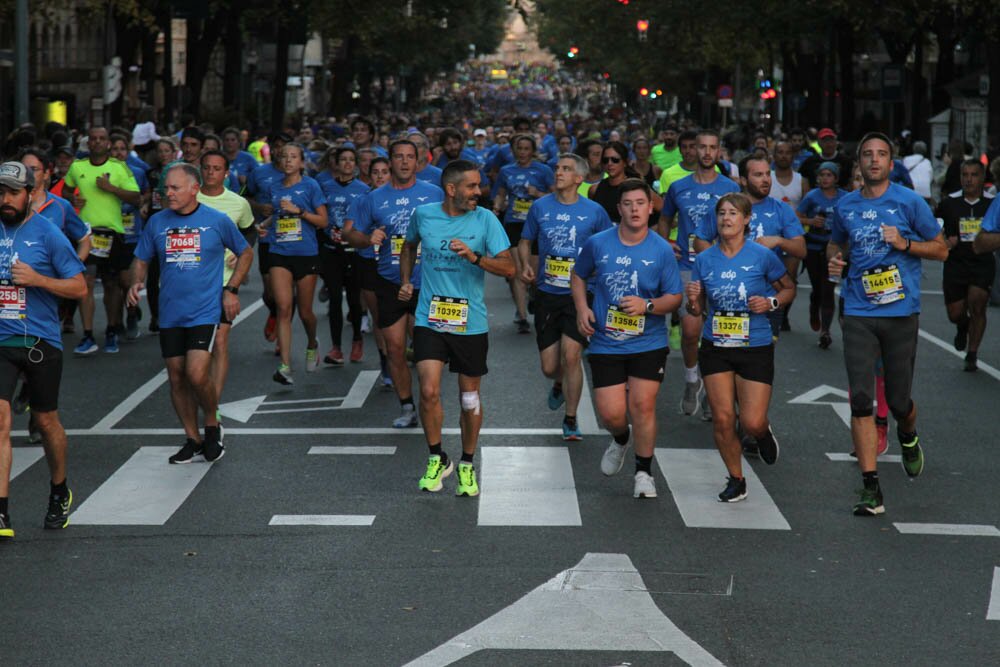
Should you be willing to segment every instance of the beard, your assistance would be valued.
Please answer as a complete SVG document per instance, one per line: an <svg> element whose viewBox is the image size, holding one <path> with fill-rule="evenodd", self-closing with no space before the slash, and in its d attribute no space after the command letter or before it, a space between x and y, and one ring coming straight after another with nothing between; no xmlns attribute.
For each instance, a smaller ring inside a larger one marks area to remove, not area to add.
<svg viewBox="0 0 1000 667"><path fill-rule="evenodd" d="M0 222L8 226L14 226L18 225L24 221L27 215L27 208L19 210L12 206L4 206L0 208Z"/></svg>

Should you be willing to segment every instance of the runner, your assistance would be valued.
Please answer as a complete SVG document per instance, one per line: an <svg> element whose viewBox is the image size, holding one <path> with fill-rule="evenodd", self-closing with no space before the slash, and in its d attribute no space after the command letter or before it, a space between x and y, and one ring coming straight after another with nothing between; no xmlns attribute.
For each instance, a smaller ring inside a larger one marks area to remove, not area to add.
<svg viewBox="0 0 1000 667"><path fill-rule="evenodd" d="M316 230L324 230L328 223L326 200L317 182L304 174L305 154L301 145L288 143L277 154L278 166L284 175L283 179L272 184L270 192L273 215L262 224L261 233L265 234L270 247L269 257L270 271L269 279L277 313L277 336L281 362L272 379L279 384L290 385L294 382L291 366L292 322L293 304L297 309L307 337L305 360L305 372L314 372L318 367L318 340L316 336L317 320L312 308L319 265L319 254Z"/></svg>
<svg viewBox="0 0 1000 667"><path fill-rule="evenodd" d="M657 496L651 468L656 436L655 400L663 379L668 350L665 315L680 306L682 288L676 260L668 242L649 230L649 218L653 214L652 191L641 179L628 179L622 185L620 206L623 219L618 226L595 235L586 241L574 266L571 284L579 333L591 339L588 353L599 416L613 438L601 459L602 474L612 476L621 470L631 440L635 448L634 498ZM587 281L593 277L593 310L587 303Z"/></svg>
<svg viewBox="0 0 1000 667"><path fill-rule="evenodd" d="M680 133L678 140L678 150L682 159L662 171L660 181L660 192L665 198L672 183L691 174L696 170L698 163L698 133L690 129Z"/></svg>
<svg viewBox="0 0 1000 667"><path fill-rule="evenodd" d="M695 135L697 158L694 172L672 183L664 199L662 218L665 222L663 230L676 228L678 240L674 247L682 284L689 282L696 254L696 233L714 209L715 202L725 194L739 191L739 185L718 173L716 165L720 147L719 135L716 131L706 130ZM685 389L681 404L682 413L689 416L695 414L701 405L701 395L704 385L698 370L698 348L702 325L702 321L685 310L681 313L682 351L685 373ZM706 421L711 420L711 408L706 401L701 418ZM687 138L682 134L681 145L682 154L689 150Z"/></svg>
<svg viewBox="0 0 1000 667"><path fill-rule="evenodd" d="M978 369L977 355L985 331L987 319L987 306L996 271L996 263L992 253L977 254L972 247L994 198L984 194L985 167L977 160L967 160L961 166L960 174L962 189L942 202L936 215L944 220L943 231L950 252L944 264L943 279L944 299L949 320L956 325L957 332L953 342L957 351L966 351L964 371L974 372Z"/></svg>
<svg viewBox="0 0 1000 667"><path fill-rule="evenodd" d="M514 271L509 241L498 219L488 209L476 207L480 193L480 177L478 164L465 160L453 160L443 170L444 202L417 206L409 221L399 263L400 287L398 298L402 301L418 300L414 333L414 354L420 386L420 415L430 455L425 473L418 483L422 491L437 492L443 488L442 479L453 471L454 465L442 448L441 432L443 419L440 391L443 368L447 362L450 372L458 374L458 387L460 392L462 453L458 468L456 495L473 497L480 494L473 463L483 416L479 390L482 376L487 373L488 325L484 294L485 272L510 278ZM422 246L422 283L419 293L411 280L419 247Z"/></svg>
<svg viewBox="0 0 1000 667"><path fill-rule="evenodd" d="M418 132L410 132L406 137L418 148L418 159L416 179L440 187L442 170L430 163L429 158L431 151L431 146L428 138L425 134Z"/></svg>
<svg viewBox="0 0 1000 667"><path fill-rule="evenodd" d="M578 191L581 196L588 197L590 188L598 183L602 180L604 174L602 166L603 146L600 141L589 139L580 142L577 147L576 153L585 158L588 164L588 173Z"/></svg>
<svg viewBox="0 0 1000 667"><path fill-rule="evenodd" d="M129 164L142 198L141 206L134 206L126 202L122 202L121 216L124 231L123 240L123 250L130 264L144 223L142 212L145 204L150 198L151 189L147 176L147 171ZM128 306L126 310L126 321L125 330L126 340L133 341L139 337L139 328L138 324L142 317L141 309L137 306ZM124 135L112 134L110 153L112 158L127 163L129 152L128 138ZM123 304L129 287L129 270L125 268L119 272L121 299Z"/></svg>
<svg viewBox="0 0 1000 667"><path fill-rule="evenodd" d="M790 205L793 210L797 210L801 201L809 189L809 183L792 167L793 161L793 149L790 143L785 141L775 143L773 165L771 173L772 184L769 196ZM790 255L786 255L784 260L790 276L796 284L800 273L800 260ZM789 303L783 308L781 331L790 331L789 313L793 304ZM764 158L768 157L765 151ZM825 251L825 241L823 245Z"/></svg>
<svg viewBox="0 0 1000 667"><path fill-rule="evenodd" d="M606 143L603 149L601 163L607 176L589 189L588 197L601 205L614 224L620 222L621 216L618 205L619 199L619 189L626 178L640 178L638 173L627 163L629 151L626 146L620 142L615 141ZM662 208L662 199L655 191L652 195L654 206L654 213L658 213Z"/></svg>
<svg viewBox="0 0 1000 667"><path fill-rule="evenodd" d="M543 375L554 382L547 399L549 410L556 410L565 402L565 415L562 427L564 441L579 441L582 436L577 420L577 412L584 380L581 358L588 341L576 327L577 316L570 288L570 280L575 262L585 242L592 236L613 226L604 209L597 203L579 196L578 189L588 170L587 160L577 155L565 152L559 158L555 174L555 191L535 201L530 208L517 249L522 267L521 280L536 287L534 318L537 343ZM537 270L531 259L532 244L537 244Z"/></svg>
<svg viewBox="0 0 1000 667"><path fill-rule="evenodd" d="M503 222L508 238L516 240L521 238L522 229L532 203L552 189L554 177L551 168L533 159L537 146L533 136L526 134L516 135L512 140L515 162L502 167L497 178L493 211ZM514 323L519 334L530 334L530 326L527 320L527 295L526 288L519 278L512 278L508 280L516 309ZM516 275L520 275L523 271L518 254L514 256Z"/></svg>
<svg viewBox="0 0 1000 667"><path fill-rule="evenodd" d="M892 164L892 144L882 133L869 133L859 142L858 155L865 187L845 196L837 203L831 225L831 239L827 252L830 274L840 276L848 255L851 269L841 285L845 296L844 338L845 360L851 392L851 434L865 486L854 508L854 515L864 516L882 514L884 509L876 462L877 433L872 414L876 357L880 355L884 363L886 399L896 421L904 469L909 477L917 477L924 468L924 457L916 430L916 408L911 396L920 307L920 259L945 260L948 251L936 219L925 202L911 190L887 181Z"/></svg>
<svg viewBox="0 0 1000 667"><path fill-rule="evenodd" d="M818 142L821 149L820 153L811 155L804 160L799 168L799 172L807 181L811 189L817 185L816 173L820 165L825 162L834 162L840 166L840 178L837 184L844 189L848 187L852 168L854 160L840 150L837 134L830 128L822 128L818 134Z"/></svg>
<svg viewBox="0 0 1000 667"><path fill-rule="evenodd" d="M352 147L357 151L368 149L374 150L381 157L389 158L387 152L383 147L378 144L378 136L375 126L369 119L362 117L356 117L351 123L351 146L344 147Z"/></svg>
<svg viewBox="0 0 1000 667"><path fill-rule="evenodd" d="M629 163L639 176L643 180L655 191L659 188L659 181L662 174L662 169L658 166L650 162L650 152L651 152L649 140L640 136L633 141L632 146L634 157Z"/></svg>
<svg viewBox="0 0 1000 667"><path fill-rule="evenodd" d="M406 360L406 344L408 320L415 312L417 299L400 300L400 258L411 215L417 206L442 202L443 194L440 188L416 179L415 173L418 161L416 144L408 140L397 140L390 145L391 167L390 182L360 198L355 210L350 213L356 217L345 221L343 235L356 248L374 247L378 258L375 290L378 302L377 317L385 341L388 366L393 385L401 405L401 414L391 424L397 429L417 426L417 414L413 400L411 375ZM410 278L415 290L419 291L420 271L415 269Z"/></svg>
<svg viewBox="0 0 1000 667"><path fill-rule="evenodd" d="M229 170L230 176L235 178L235 184L230 180L230 189L242 193L246 186L249 176L258 166L256 160L249 152L242 150L239 128L231 127L224 129L221 136L223 153L230 165Z"/></svg>
<svg viewBox="0 0 1000 667"><path fill-rule="evenodd" d="M691 280L687 285L687 312L696 317L705 317L699 354L699 363L712 409L715 442L728 472L728 482L718 499L723 502L737 502L747 497L747 488L742 469L742 449L736 430L735 403L739 403L739 422L743 432L755 439L760 458L769 465L777 461L779 449L767 416L774 374L774 348L767 313L779 312L794 296L795 286L777 254L766 250L766 245L751 242L749 228L753 225L751 197L740 193L725 194L715 206L718 243L700 253L695 261ZM750 158L755 167L758 158Z"/></svg>
<svg viewBox="0 0 1000 667"><path fill-rule="evenodd" d="M186 443L168 461L173 464L189 463L199 456L209 463L220 459L225 453L217 415L218 393L213 383L211 349L221 315L231 323L239 313L238 287L253 261L252 251L231 220L224 214L198 202L200 171L188 163L179 163L168 169L165 178L168 208L152 217L141 234L132 266L132 283L128 295L129 305L137 304L146 279L148 261L156 254L161 266L160 315L161 319L160 346L169 376L172 403L186 434ZM225 248L239 255L230 283L221 288ZM203 440L198 425L198 408L202 411L205 426Z"/></svg>
<svg viewBox="0 0 1000 667"><path fill-rule="evenodd" d="M58 298L81 299L86 294L85 267L63 233L45 217L34 213L31 206L31 193L35 186L33 172L20 162L8 162L0 165L0 230L4 236L0 252L0 425L0 540L14 538L8 503L12 459L11 438L11 406L19 377L23 374L29 387L28 401L36 426L40 432L50 472L50 490L48 507L43 524L46 529L66 528L73 495L67 484L67 439L57 411L62 368L62 345L58 307Z"/></svg>
<svg viewBox="0 0 1000 667"><path fill-rule="evenodd" d="M676 164L681 161L681 151L678 144L679 134L677 126L673 123L668 123L659 133L659 143L652 147L650 158L655 165L662 171L665 171Z"/></svg>

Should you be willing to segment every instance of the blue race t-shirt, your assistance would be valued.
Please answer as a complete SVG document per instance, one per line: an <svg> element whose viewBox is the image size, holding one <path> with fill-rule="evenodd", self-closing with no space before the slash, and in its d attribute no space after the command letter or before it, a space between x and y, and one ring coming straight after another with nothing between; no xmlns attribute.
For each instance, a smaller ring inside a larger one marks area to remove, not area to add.
<svg viewBox="0 0 1000 667"><path fill-rule="evenodd" d="M357 199L357 205L353 212L354 229L369 236L375 229L383 228L387 237L377 250L377 269L380 276L398 285L400 281L399 268L399 258L413 211L420 205L443 202L444 194L440 187L418 180L409 188L397 189L388 183ZM411 281L416 289L420 286L420 267L419 262L414 269Z"/></svg>
<svg viewBox="0 0 1000 667"><path fill-rule="evenodd" d="M983 219L981 226L981 231L996 233L1000 232L1000 206L996 203L999 199L995 198L989 207Z"/></svg>
<svg viewBox="0 0 1000 667"><path fill-rule="evenodd" d="M765 236L777 236L787 239L791 239L804 235L804 230L798 218L790 205L782 201L770 197L766 197L759 202L753 204L748 226L749 230L747 240L754 241ZM707 241L714 241L718 235L718 229L715 215L703 221L697 233L698 238ZM778 247L771 249L778 257L782 257L785 253Z"/></svg>
<svg viewBox="0 0 1000 667"><path fill-rule="evenodd" d="M277 169L271 162L257 166L249 175L246 184L246 194L258 204L269 204L271 200L271 189L275 183L281 184L284 174ZM267 238L260 238L259 243L268 243Z"/></svg>
<svg viewBox="0 0 1000 667"><path fill-rule="evenodd" d="M407 230L406 239L408 243L420 243L422 247L422 279L414 326L428 327L436 331L465 335L483 334L489 331L484 293L485 271L450 250L450 242L455 239L461 240L471 251L492 257L510 248L510 242L500 222L492 212L481 207L460 216L449 216L439 203L418 206L413 213Z"/></svg>
<svg viewBox="0 0 1000 667"><path fill-rule="evenodd" d="M345 217L345 221L347 220L358 221L359 207L365 198L365 194L352 200L349 206L348 211ZM368 246L368 247L356 250L358 256L367 259L375 259L376 257L374 246ZM370 189L366 192L370 193L374 189Z"/></svg>
<svg viewBox="0 0 1000 667"><path fill-rule="evenodd" d="M809 218L814 218L821 214L826 217L827 223L822 229L810 226L806 229L805 239L809 250L825 250L830 237L830 220L837 202L848 192L838 188L833 197L827 197L820 188L814 188L805 195L797 208L798 212Z"/></svg>
<svg viewBox="0 0 1000 667"><path fill-rule="evenodd" d="M669 219L677 215L677 242L681 249L681 256L678 263L682 270L691 270L696 254L694 243L697 233L705 225L714 225L716 201L726 194L739 191L739 186L729 178L719 175L709 184L702 184L696 181L693 173L671 183L663 202L662 216Z"/></svg>
<svg viewBox="0 0 1000 667"><path fill-rule="evenodd" d="M619 228L612 228L594 235L587 240L574 266L573 272L584 280L594 277L593 286L594 300L592 309L596 320L588 351L594 354L631 354L659 349L668 346L665 315L647 315L629 316L617 308L619 303L624 296L638 296L645 299L657 298L666 294L680 294L682 289L677 262L670 244L654 232L648 232L644 240L637 245L626 245L619 239Z"/></svg>
<svg viewBox="0 0 1000 667"><path fill-rule="evenodd" d="M538 265L536 271L536 285L540 290L553 294L570 294L570 276L576 260L586 241L592 236L614 226L603 207L595 202L580 196L575 203L567 205L559 202L555 194L548 194L532 203L520 238L538 242Z"/></svg>
<svg viewBox="0 0 1000 667"><path fill-rule="evenodd" d="M74 243L78 242L86 236L91 233L90 226L80 218L70 203L62 198L47 191L46 198L35 215L44 217L50 221Z"/></svg>
<svg viewBox="0 0 1000 667"><path fill-rule="evenodd" d="M916 241L933 240L942 231L927 203L912 190L896 184L890 184L881 198L865 199L859 190L848 193L837 202L831 222L831 240L838 244L849 243L849 272L840 289L844 299L846 315L890 317L903 317L920 312L921 259L893 248L883 240L881 225L897 227L901 237Z"/></svg>
<svg viewBox="0 0 1000 667"><path fill-rule="evenodd" d="M234 159L230 160L229 173L230 177L227 182L227 186L232 190L239 193L245 186L240 184L240 177L244 178L248 187L251 173L255 171L259 166L255 159L249 152L240 150Z"/></svg>
<svg viewBox="0 0 1000 667"><path fill-rule="evenodd" d="M441 178L443 170L429 163L424 169L416 173L416 179L439 187L441 186Z"/></svg>
<svg viewBox="0 0 1000 667"><path fill-rule="evenodd" d="M747 240L741 250L732 258L727 257L718 244L698 254L692 270L692 281L701 281L703 291L707 297L708 311L702 334L703 338L723 347L758 347L772 344L772 332L767 313L751 313L747 303L750 296L773 296L775 291L772 285L787 273L787 269L777 255L761 245Z"/></svg>
<svg viewBox="0 0 1000 667"><path fill-rule="evenodd" d="M345 184L333 178L329 178L320 184L326 198L328 218L328 226L323 230L319 230L323 245L329 248L344 247L348 250L354 251L341 240L341 232L353 202L368 193L370 188L360 180L354 179Z"/></svg>
<svg viewBox="0 0 1000 667"><path fill-rule="evenodd" d="M496 181L494 197L501 187L507 192L507 208L504 214L503 223L523 223L526 219L530 208L535 199L527 190L531 186L544 193L550 192L554 183L554 174L548 166L538 162L532 162L529 166L523 167L517 164L509 164L502 167Z"/></svg>
<svg viewBox="0 0 1000 667"><path fill-rule="evenodd" d="M156 255L160 268L159 321L161 328L188 327L218 323L222 312L222 285L225 249L238 255L249 246L236 226L227 215L206 205L199 205L192 213L185 215L166 209L150 217L141 235L134 256L147 263Z"/></svg>
<svg viewBox="0 0 1000 667"><path fill-rule="evenodd" d="M144 222L142 217L140 208L124 202L123 201L121 207L122 219L122 223L124 231L124 242L127 244L137 244ZM150 189L150 184L145 171L129 163L139 189L139 193L147 193Z"/></svg>
<svg viewBox="0 0 1000 667"><path fill-rule="evenodd" d="M82 273L85 269L75 250L63 232L45 216L33 215L16 227L0 224L0 340L16 336L36 337L46 341L58 349L62 350L61 320L57 311L60 298L47 290L37 287L23 287L13 284L11 266L19 261L28 265L38 273L49 278L68 279Z"/></svg>
<svg viewBox="0 0 1000 667"><path fill-rule="evenodd" d="M296 209L315 214L320 206L326 206L326 199L319 185L311 177L303 176L299 182L290 186L284 186L281 181L273 183L271 189L271 204L274 210L272 222L268 228L267 241L270 245L270 252L278 255L289 256L318 256L317 228L303 218L281 210L281 201L288 200Z"/></svg>

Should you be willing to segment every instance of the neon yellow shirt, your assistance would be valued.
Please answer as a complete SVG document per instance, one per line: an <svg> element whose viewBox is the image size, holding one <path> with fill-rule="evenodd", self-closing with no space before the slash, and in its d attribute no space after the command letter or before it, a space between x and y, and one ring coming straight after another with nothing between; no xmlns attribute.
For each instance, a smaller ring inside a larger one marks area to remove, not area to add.
<svg viewBox="0 0 1000 667"><path fill-rule="evenodd" d="M266 141L262 140L258 140L249 144L247 150L254 158L258 164L264 164L265 162L264 156L267 148L268 148Z"/></svg>
<svg viewBox="0 0 1000 667"><path fill-rule="evenodd" d="M253 212L247 199L225 188L220 196L209 196L199 191L197 198L199 202L223 213L241 230L245 230L254 224ZM235 269L229 266L234 255L228 248L225 252L225 257L223 285L227 285Z"/></svg>
<svg viewBox="0 0 1000 667"><path fill-rule="evenodd" d="M96 178L107 174L112 185L123 190L134 192L140 191L131 169L123 162L109 157L103 164L94 166L89 159L80 159L73 162L65 177L65 184L71 188L79 188L81 196L87 201L80 211L80 217L93 228L106 228L124 234L121 212L121 201L113 194L101 190L96 184Z"/></svg>
<svg viewBox="0 0 1000 667"><path fill-rule="evenodd" d="M663 144L656 144L651 150L651 162L665 171L676 164L680 163L682 157L678 145L668 151Z"/></svg>

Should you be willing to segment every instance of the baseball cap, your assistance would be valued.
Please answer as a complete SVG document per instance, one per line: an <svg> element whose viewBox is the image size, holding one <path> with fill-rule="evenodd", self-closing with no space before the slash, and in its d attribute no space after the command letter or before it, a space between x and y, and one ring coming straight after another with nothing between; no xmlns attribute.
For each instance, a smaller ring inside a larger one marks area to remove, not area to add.
<svg viewBox="0 0 1000 667"><path fill-rule="evenodd" d="M10 188L19 190L23 189L32 190L34 187L34 173L20 162L12 161L0 164L0 184Z"/></svg>
<svg viewBox="0 0 1000 667"><path fill-rule="evenodd" d="M819 166L817 170L817 174L820 171L827 170L833 173L835 177L839 177L839 171L840 167L836 162L828 161L823 161Z"/></svg>
<svg viewBox="0 0 1000 667"><path fill-rule="evenodd" d="M485 129L476 129L473 134L475 136L487 136L487 133Z"/></svg>
<svg viewBox="0 0 1000 667"><path fill-rule="evenodd" d="M837 134L833 130L829 128L824 128L819 131L817 135L818 139L823 139L828 137L837 138Z"/></svg>

